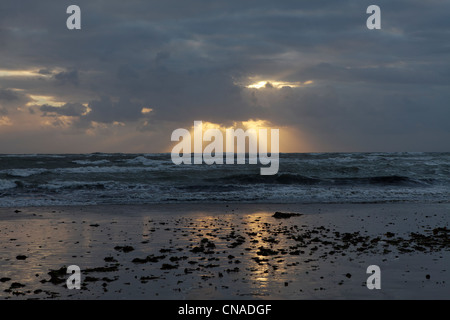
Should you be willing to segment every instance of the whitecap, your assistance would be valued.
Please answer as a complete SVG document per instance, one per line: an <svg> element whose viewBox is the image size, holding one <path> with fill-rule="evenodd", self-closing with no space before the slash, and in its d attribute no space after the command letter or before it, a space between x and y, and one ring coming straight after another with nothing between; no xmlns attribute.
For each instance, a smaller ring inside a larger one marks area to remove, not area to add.
<svg viewBox="0 0 450 320"><path fill-rule="evenodd" d="M49 170L41 168L40 168L30 168L26 169L10 169L3 172L5 172L9 175L11 176L22 177L28 177L36 174L40 174L45 172Z"/></svg>
<svg viewBox="0 0 450 320"><path fill-rule="evenodd" d="M96 165L108 163L111 161L104 159L102 160L91 161L89 160L77 160L71 161L74 163L82 165Z"/></svg>
<svg viewBox="0 0 450 320"><path fill-rule="evenodd" d="M16 183L12 181L3 179L0 179L0 190L4 190L14 188L16 187Z"/></svg>

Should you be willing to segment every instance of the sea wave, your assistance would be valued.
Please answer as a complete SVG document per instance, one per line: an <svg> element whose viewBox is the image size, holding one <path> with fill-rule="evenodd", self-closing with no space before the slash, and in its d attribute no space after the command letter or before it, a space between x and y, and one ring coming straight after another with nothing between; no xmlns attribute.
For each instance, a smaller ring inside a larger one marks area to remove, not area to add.
<svg viewBox="0 0 450 320"><path fill-rule="evenodd" d="M134 158L124 160L125 163L133 165L139 164L145 166L153 166L161 164L172 164L172 163L168 157L154 156L147 155L145 156L138 156Z"/></svg>
<svg viewBox="0 0 450 320"><path fill-rule="evenodd" d="M15 182L9 180L1 179L0 180L0 190L3 190L15 188L17 186Z"/></svg>
<svg viewBox="0 0 450 320"><path fill-rule="evenodd" d="M86 166L84 167L79 167L59 168L53 169L52 172L59 173L83 174L92 173L128 173L132 172L135 173L145 171L153 171L159 169L156 167L141 167L119 166Z"/></svg>
<svg viewBox="0 0 450 320"><path fill-rule="evenodd" d="M43 168L31 168L27 169L11 169L2 171L2 173L6 173L8 176L15 177L27 177L38 174L41 174L45 172L48 172L48 170Z"/></svg>
<svg viewBox="0 0 450 320"><path fill-rule="evenodd" d="M46 155L0 155L0 206L39 205L110 204L135 204L177 202L250 202L297 203L355 202L420 201L448 202L450 198L450 153L327 153L305 154L280 154L280 166L277 175L260 176L260 164L206 165L173 165L169 154L94 154Z"/></svg>
<svg viewBox="0 0 450 320"><path fill-rule="evenodd" d="M231 175L221 178L222 181L232 182L246 184L256 184L260 183L271 184L289 184L312 185L366 185L414 185L423 185L423 182L403 176L394 175L390 176L357 177L350 177L322 178L310 177L298 174L279 174L271 176L263 176L244 174L239 174L237 175Z"/></svg>
<svg viewBox="0 0 450 320"><path fill-rule="evenodd" d="M92 160L94 161L88 160L73 160L72 162L76 164L85 165L94 165L105 164L111 162L108 160L105 159L101 160Z"/></svg>

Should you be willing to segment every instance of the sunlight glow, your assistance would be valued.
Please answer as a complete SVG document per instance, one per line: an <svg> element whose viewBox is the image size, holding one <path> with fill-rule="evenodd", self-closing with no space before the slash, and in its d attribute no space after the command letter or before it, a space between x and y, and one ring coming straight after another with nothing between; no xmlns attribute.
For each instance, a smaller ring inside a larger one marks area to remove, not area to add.
<svg viewBox="0 0 450 320"><path fill-rule="evenodd" d="M12 70L0 69L0 77L48 77L52 75L48 75L39 73L39 70L35 69L27 70Z"/></svg>
<svg viewBox="0 0 450 320"><path fill-rule="evenodd" d="M26 106L41 105L45 105L45 104L57 107L61 106L65 104L65 102L57 101L56 102L56 97L52 96L40 95L29 95L30 98L34 100L32 101L27 103Z"/></svg>
<svg viewBox="0 0 450 320"><path fill-rule="evenodd" d="M148 114L152 112L153 110L152 108L148 108L144 107L143 109L142 107L141 113L144 114Z"/></svg>
<svg viewBox="0 0 450 320"><path fill-rule="evenodd" d="M226 129L230 129L234 128L235 129L239 128L248 129L256 129L254 130L265 128L271 128L271 125L269 121L265 120L258 119L254 120L250 119L246 121L234 121L232 125L228 126L225 126L221 124L206 121L202 121L202 130L205 131L209 129L218 129L225 133ZM194 126L191 127L191 128L193 132Z"/></svg>
<svg viewBox="0 0 450 320"><path fill-rule="evenodd" d="M50 119L46 119L42 121L41 120L41 125L45 127L57 128L61 128L66 129L72 126L73 122L73 117L69 116L57 115L59 116Z"/></svg>
<svg viewBox="0 0 450 320"><path fill-rule="evenodd" d="M260 80L262 81L258 81L251 83L252 84L246 86L246 88L261 89L272 89L270 88L280 89L284 87L296 88L299 87L312 84L313 82L314 81L310 80L303 82L288 82L284 81L266 80Z"/></svg>
<svg viewBox="0 0 450 320"><path fill-rule="evenodd" d="M12 122L10 118L6 116L1 116L0 119L0 126L11 126L12 124Z"/></svg>

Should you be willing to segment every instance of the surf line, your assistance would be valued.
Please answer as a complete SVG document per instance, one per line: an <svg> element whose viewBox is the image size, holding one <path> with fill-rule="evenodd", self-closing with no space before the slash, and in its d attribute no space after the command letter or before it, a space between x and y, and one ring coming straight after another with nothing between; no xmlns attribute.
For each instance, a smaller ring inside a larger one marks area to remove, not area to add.
<svg viewBox="0 0 450 320"><path fill-rule="evenodd" d="M250 128L245 131L240 128L227 128L225 131L225 149L224 146L224 138L221 130L213 128L207 129L203 134L203 128L202 121L194 121L193 139L194 159L193 164L202 164L203 162L209 165L216 164L224 164L223 150L226 150L225 164L235 164L235 149L236 151L236 164L246 164L246 138L248 138L248 164L257 164L258 160L263 165L270 165L267 167L260 167L260 175L273 175L277 173L279 168L279 129L270 129L270 157L268 153L268 130L264 128L254 129ZM192 139L190 130L179 128L172 131L171 140L180 142L174 146L171 153L172 162L177 165L182 164L192 164ZM211 142L203 149L203 141Z"/></svg>

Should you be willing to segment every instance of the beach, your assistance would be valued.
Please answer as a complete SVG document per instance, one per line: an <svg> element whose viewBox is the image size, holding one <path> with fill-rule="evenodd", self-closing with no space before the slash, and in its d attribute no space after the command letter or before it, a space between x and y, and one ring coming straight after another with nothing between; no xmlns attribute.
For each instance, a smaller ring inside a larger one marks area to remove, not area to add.
<svg viewBox="0 0 450 320"><path fill-rule="evenodd" d="M284 204L206 203L70 206L0 208L0 299L7 299L228 299L448 299L450 276L448 268L450 261L450 203L385 203L309 204ZM66 283L69 275L65 269L73 264L81 268L81 289L68 289ZM372 265L379 266L381 273L381 289L368 289L366 282L369 276L366 269ZM298 214L275 216L276 212Z"/></svg>

